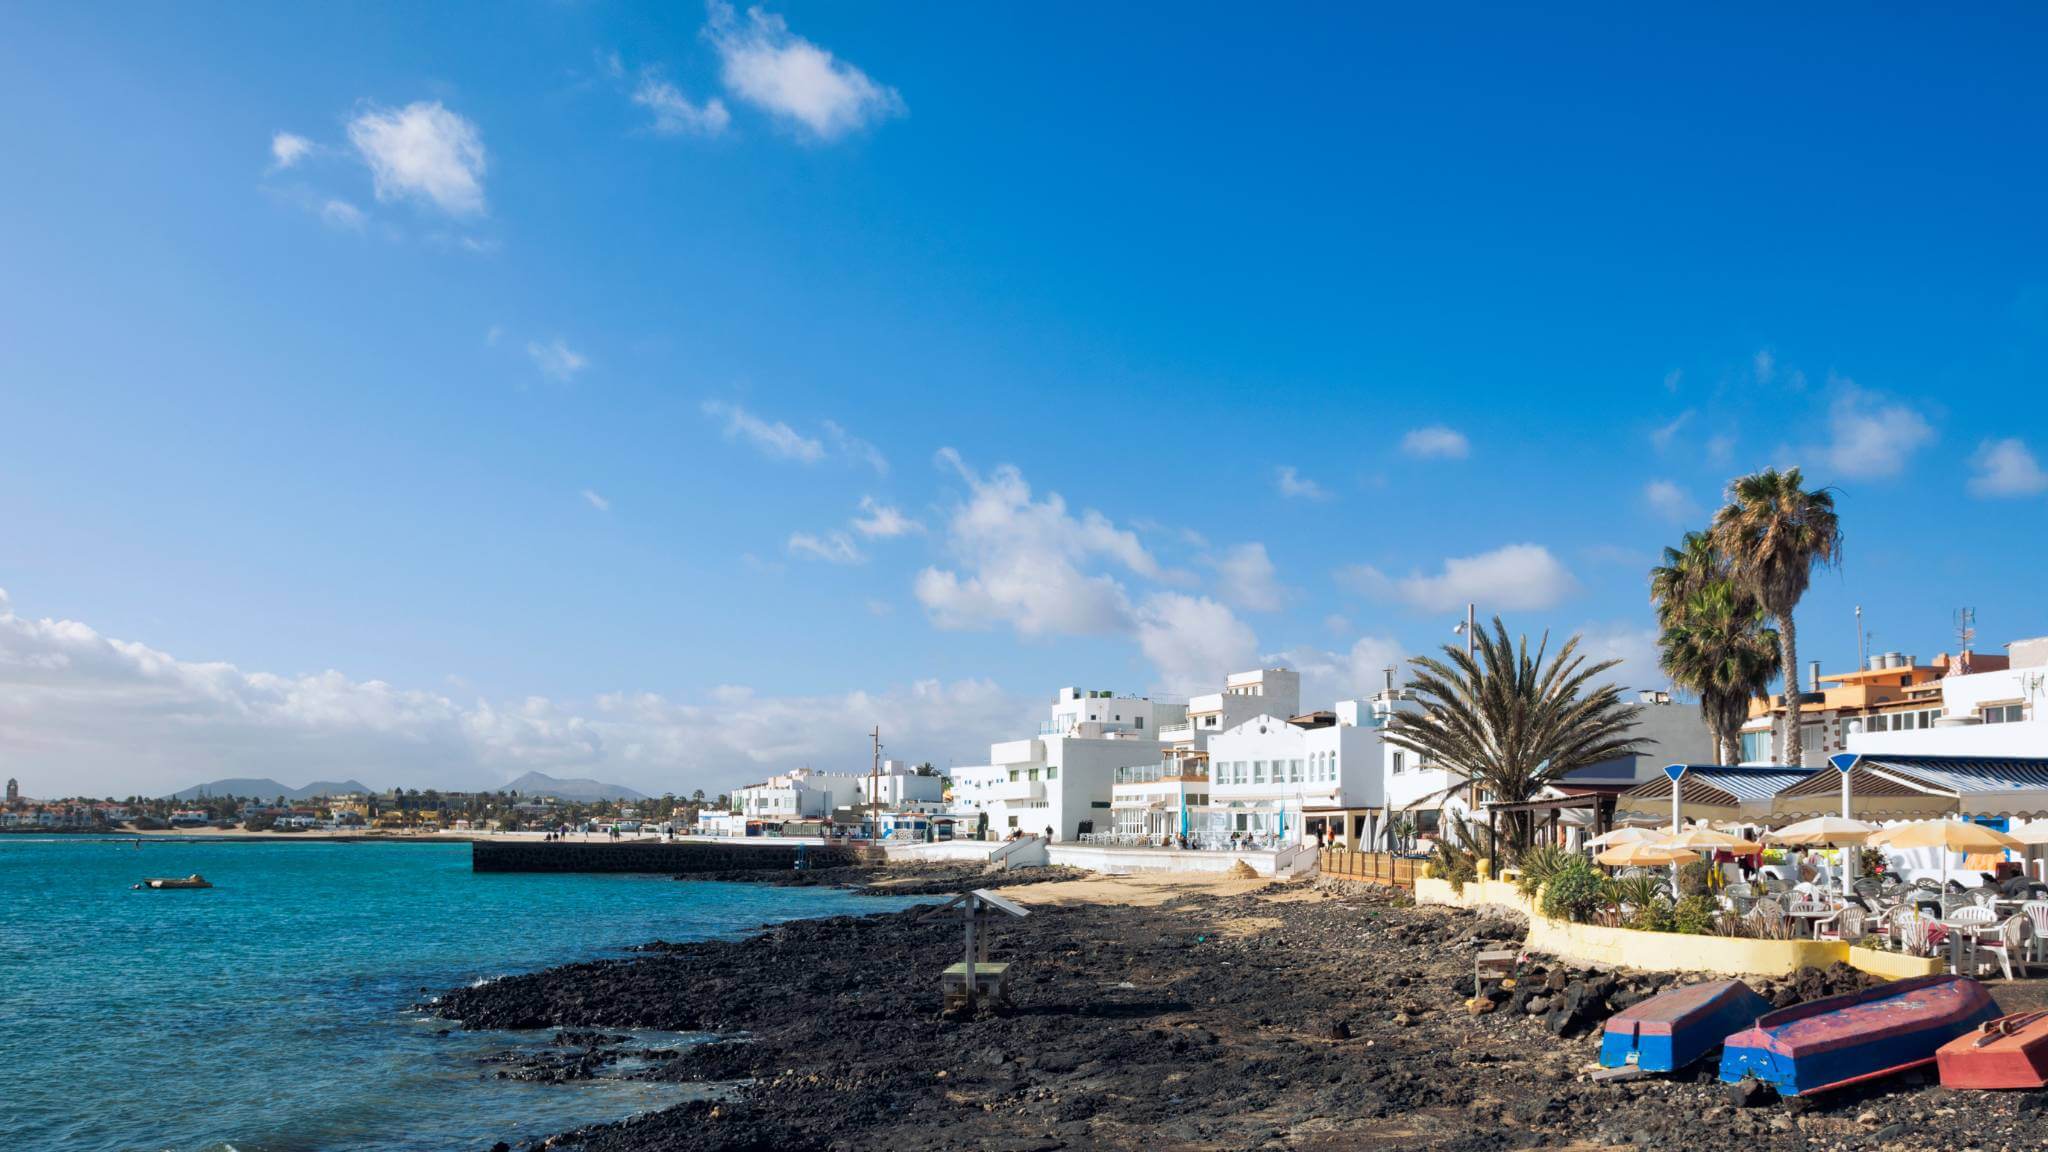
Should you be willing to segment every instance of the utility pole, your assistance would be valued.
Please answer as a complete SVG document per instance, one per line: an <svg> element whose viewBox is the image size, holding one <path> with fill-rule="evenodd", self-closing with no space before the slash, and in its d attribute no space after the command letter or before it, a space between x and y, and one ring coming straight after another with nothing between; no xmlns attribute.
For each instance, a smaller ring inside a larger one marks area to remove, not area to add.
<svg viewBox="0 0 2048 1152"><path fill-rule="evenodd" d="M879 739L879 729L878 724L871 733L873 746L869 797L869 840L871 845L878 842L879 772L881 745Z"/></svg>

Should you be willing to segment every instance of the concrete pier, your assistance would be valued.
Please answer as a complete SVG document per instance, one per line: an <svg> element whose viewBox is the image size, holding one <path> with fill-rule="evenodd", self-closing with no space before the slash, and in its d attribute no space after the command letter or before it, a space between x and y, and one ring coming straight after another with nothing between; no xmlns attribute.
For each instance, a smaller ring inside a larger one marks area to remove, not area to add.
<svg viewBox="0 0 2048 1152"><path fill-rule="evenodd" d="M829 867L855 863L854 851L838 845L796 844L771 841L724 841L709 843L644 841L586 842L572 840L527 842L482 841L472 842L472 866L474 872L680 874L734 870L791 870L801 853L809 867Z"/></svg>

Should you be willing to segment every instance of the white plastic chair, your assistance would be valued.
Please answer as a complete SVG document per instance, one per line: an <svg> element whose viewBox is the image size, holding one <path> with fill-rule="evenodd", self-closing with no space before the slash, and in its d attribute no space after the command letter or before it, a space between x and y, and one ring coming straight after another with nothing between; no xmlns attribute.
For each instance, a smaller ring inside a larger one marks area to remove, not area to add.
<svg viewBox="0 0 2048 1152"><path fill-rule="evenodd" d="M1829 939L1852 943L1859 941L1865 936L1865 911L1861 906L1850 904L1839 908L1833 916L1815 922L1815 935L1817 939Z"/></svg>
<svg viewBox="0 0 2048 1152"><path fill-rule="evenodd" d="M2033 952L2036 963L2048 959L2048 900L2035 900L2026 902L2021 906L2020 913L2028 919L2033 928Z"/></svg>
<svg viewBox="0 0 2048 1152"><path fill-rule="evenodd" d="M1992 925L1997 922L1997 916L1992 908L1974 903L1959 907L1949 913L1943 918L1951 924L1968 926L1972 928Z"/></svg>
<svg viewBox="0 0 2048 1152"><path fill-rule="evenodd" d="M1996 937L1977 941L1977 951L1980 957L1988 955L1996 958L2007 981L2014 979L2014 966L2016 962L2022 974L2028 970L2026 952L2033 930L2031 922L2025 915L2015 915L2000 924Z"/></svg>

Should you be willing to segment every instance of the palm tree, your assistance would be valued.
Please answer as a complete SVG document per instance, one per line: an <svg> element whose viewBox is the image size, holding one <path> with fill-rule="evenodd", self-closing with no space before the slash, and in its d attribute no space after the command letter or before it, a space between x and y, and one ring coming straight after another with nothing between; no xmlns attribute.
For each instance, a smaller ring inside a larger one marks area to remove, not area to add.
<svg viewBox="0 0 2048 1152"><path fill-rule="evenodd" d="M1714 735L1718 762L1730 764L1738 762L1739 732L1752 697L1765 695L1778 667L1777 635L1767 627L1768 618L1752 595L1730 577L1728 561L1710 532L1687 532L1678 548L1665 547L1662 564L1650 570L1650 590L1660 626L1660 666L1676 686L1698 695L1702 717Z"/></svg>
<svg viewBox="0 0 2048 1152"><path fill-rule="evenodd" d="M1805 491L1799 468L1782 471L1769 469L1734 480L1728 489L1729 501L1715 516L1712 530L1716 544L1728 561L1730 575L1776 620L1780 652L1780 671L1785 691L1787 730L1783 761L1795 767L1803 763L1794 609L1809 586L1814 568L1839 564L1843 540L1831 490Z"/></svg>
<svg viewBox="0 0 2048 1152"><path fill-rule="evenodd" d="M1414 712L1395 712L1388 725L1387 740L1461 779L1438 796L1470 784L1483 788L1501 803L1519 803L1575 769L1642 750L1642 742L1630 735L1640 709L1623 701L1620 687L1592 682L1620 662L1612 659L1590 664L1578 651L1579 637L1573 636L1547 661L1547 633L1532 654L1524 636L1517 645L1496 616L1490 633L1478 629L1473 655L1457 644L1443 647L1444 658L1418 657L1410 662L1415 674L1409 686L1420 707ZM1530 826L1523 820L1510 820L1509 837L1515 851L1527 845Z"/></svg>
<svg viewBox="0 0 2048 1152"><path fill-rule="evenodd" d="M1730 765L1739 761L1740 731L1753 698L1765 694L1779 667L1778 637L1756 601L1729 579L1706 583L1681 604L1667 601L1660 605L1660 666L1675 684L1699 695L1701 714L1714 736L1719 762Z"/></svg>

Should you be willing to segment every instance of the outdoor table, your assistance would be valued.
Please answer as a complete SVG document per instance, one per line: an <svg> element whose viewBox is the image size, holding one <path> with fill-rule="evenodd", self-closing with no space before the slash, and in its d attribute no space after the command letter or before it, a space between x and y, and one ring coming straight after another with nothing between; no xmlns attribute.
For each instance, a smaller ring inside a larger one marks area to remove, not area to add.
<svg viewBox="0 0 2048 1152"><path fill-rule="evenodd" d="M1936 922L1946 927L1952 974L1974 976L1977 967L1976 954L1977 933L1986 928L1996 929L1996 925L1990 925L1941 919ZM1964 967L1967 959L1968 967Z"/></svg>
<svg viewBox="0 0 2048 1152"><path fill-rule="evenodd" d="M1838 910L1830 908L1788 911L1787 916L1795 920L1807 922L1802 925L1802 934L1808 938L1813 938L1817 930L1817 922L1836 915Z"/></svg>

